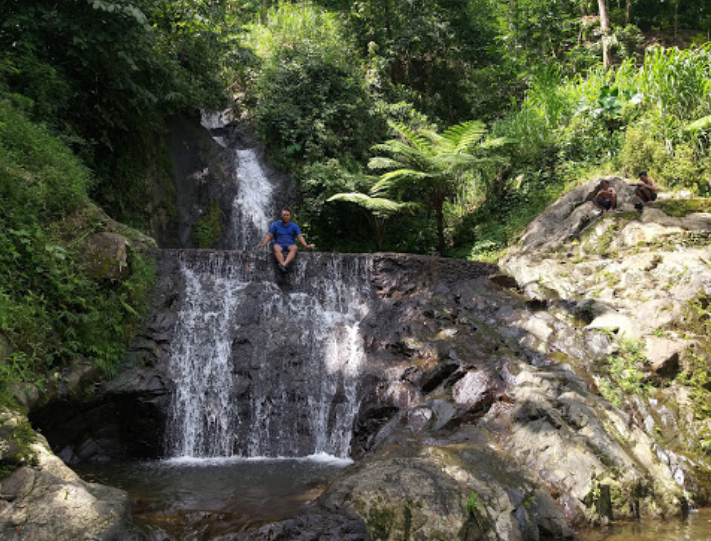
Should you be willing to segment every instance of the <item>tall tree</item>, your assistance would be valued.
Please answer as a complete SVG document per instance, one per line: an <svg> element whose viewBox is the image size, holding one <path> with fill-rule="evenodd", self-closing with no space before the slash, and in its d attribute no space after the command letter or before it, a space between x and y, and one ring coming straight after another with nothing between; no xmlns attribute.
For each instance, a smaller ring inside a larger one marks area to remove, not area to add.
<svg viewBox="0 0 711 541"><path fill-rule="evenodd" d="M607 11L606 0L598 0L599 14L600 18L601 40L603 59L603 64L606 69L611 66L610 37L610 25Z"/></svg>
<svg viewBox="0 0 711 541"><path fill-rule="evenodd" d="M469 121L449 128L442 135L430 130L412 131L403 124L391 122L390 126L399 136L373 148L386 155L372 158L369 163L369 168L389 171L382 174L379 181L371 188L370 196L376 198L389 198L398 201L413 201L430 208L434 211L437 234L437 249L440 254L445 252L444 217L444 203L457 193L465 172L475 167L488 159L474 154L474 147L480 145L482 137L486 132L484 124L480 121Z"/></svg>

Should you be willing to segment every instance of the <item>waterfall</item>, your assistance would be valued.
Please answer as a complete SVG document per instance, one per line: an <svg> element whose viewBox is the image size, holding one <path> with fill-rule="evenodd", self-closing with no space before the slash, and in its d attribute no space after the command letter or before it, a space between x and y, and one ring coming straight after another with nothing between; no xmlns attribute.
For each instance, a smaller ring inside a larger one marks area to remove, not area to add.
<svg viewBox="0 0 711 541"><path fill-rule="evenodd" d="M371 292L369 265L357 257L322 254L299 254L288 278L278 273L268 251L195 251L174 251L169 257L178 257L178 304L175 337L170 348L169 372L175 384L168 429L168 454L174 457L303 456L323 453L343 458L349 454L353 426L360 403L358 376L363 357L363 340L358 327L367 314ZM255 148L231 148L229 133L224 132L225 115L203 115L203 123L227 152L233 152L236 190L227 243L235 250L244 250L258 244L276 213L273 198L274 188L263 171Z"/></svg>
<svg viewBox="0 0 711 541"><path fill-rule="evenodd" d="M277 218L278 210L274 197L275 188L266 173L259 159L260 149L254 146L243 148L244 142L237 146L229 128L229 119L225 113L203 112L201 123L210 132L213 139L224 148L231 163L229 169L232 173L236 188L236 194L232 202L227 230L224 234L226 246L230 249L248 249L258 243L267 231L270 224Z"/></svg>
<svg viewBox="0 0 711 541"><path fill-rule="evenodd" d="M273 265L263 262L265 255L239 252L191 253L181 255L180 267L185 283L176 332L177 342L172 355L171 370L176 386L169 427L171 454L175 456L208 457L225 456L303 456L322 453L344 458L348 456L354 420L360 403L357 378L363 358L363 345L358 326L368 311L370 268L356 256L313 255L300 261L289 289L282 289L275 283Z"/></svg>
<svg viewBox="0 0 711 541"><path fill-rule="evenodd" d="M274 189L268 180L257 158L257 152L255 148L240 150L235 150L237 165L238 190L232 206L233 210L230 228L233 239L233 248L240 249L248 248L259 242L270 226L276 215L276 210L272 202Z"/></svg>

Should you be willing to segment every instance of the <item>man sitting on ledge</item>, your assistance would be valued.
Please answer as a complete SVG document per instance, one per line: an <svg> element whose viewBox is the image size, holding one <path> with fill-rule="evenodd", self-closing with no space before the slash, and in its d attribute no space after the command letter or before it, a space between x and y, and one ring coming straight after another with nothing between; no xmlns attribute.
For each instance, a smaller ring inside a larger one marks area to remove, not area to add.
<svg viewBox="0 0 711 541"><path fill-rule="evenodd" d="M283 209L280 214L281 220L273 223L264 238L262 242L257 245L257 248L262 248L273 239L275 240L273 247L274 256L281 271L286 273L287 267L297 254L297 247L295 243L296 238L305 247L311 251L316 247L312 244L308 244L303 237L297 224L291 221L291 212L287 209ZM284 252L288 253L285 259Z"/></svg>
<svg viewBox="0 0 711 541"><path fill-rule="evenodd" d="M603 179L600 183L600 189L593 200L594 206L600 209L604 212L610 212L616 208L617 196L615 189L613 188L608 180Z"/></svg>
<svg viewBox="0 0 711 541"><path fill-rule="evenodd" d="M657 187L655 181L648 176L646 172L641 172L639 175L640 183L638 183L635 193L642 201L644 203L657 200Z"/></svg>

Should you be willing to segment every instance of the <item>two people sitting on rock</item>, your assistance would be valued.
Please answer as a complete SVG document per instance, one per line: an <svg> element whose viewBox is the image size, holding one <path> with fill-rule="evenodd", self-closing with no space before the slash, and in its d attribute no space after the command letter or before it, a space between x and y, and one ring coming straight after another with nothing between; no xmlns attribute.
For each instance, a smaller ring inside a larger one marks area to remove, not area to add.
<svg viewBox="0 0 711 541"><path fill-rule="evenodd" d="M313 250L315 246L306 242L297 224L291 221L291 212L287 209L283 209L280 214L281 219L273 223L270 227L262 242L257 245L257 248L261 248L267 245L272 239L275 240L273 247L273 253L279 268L282 272L286 272L288 266L297 254L297 247L295 243L297 239L306 249Z"/></svg>
<svg viewBox="0 0 711 541"><path fill-rule="evenodd" d="M600 189L593 200L593 205L605 212L610 212L616 208L617 202L617 193L608 180L603 179L600 183Z"/></svg>
<svg viewBox="0 0 711 541"><path fill-rule="evenodd" d="M639 175L640 182L636 184L635 193L642 203L654 201L657 199L657 187L655 181L647 175L647 172L641 172ZM634 207L641 211L641 205L638 204Z"/></svg>

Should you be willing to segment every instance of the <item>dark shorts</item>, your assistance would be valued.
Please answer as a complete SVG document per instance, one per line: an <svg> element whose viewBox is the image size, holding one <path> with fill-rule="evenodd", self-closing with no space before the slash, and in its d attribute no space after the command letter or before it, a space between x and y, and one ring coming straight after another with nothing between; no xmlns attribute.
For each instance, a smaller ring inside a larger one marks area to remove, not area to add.
<svg viewBox="0 0 711 541"><path fill-rule="evenodd" d="M610 210L612 205L612 204L611 200L600 197L597 197L595 200L597 204L598 204L606 210Z"/></svg>
<svg viewBox="0 0 711 541"><path fill-rule="evenodd" d="M636 191L638 196L645 201L655 201L657 198L657 193L649 187L645 185L638 186Z"/></svg>
<svg viewBox="0 0 711 541"><path fill-rule="evenodd" d="M288 251L290 247L291 246L295 245L294 243L287 245L277 243L276 246L277 246L281 247L282 251Z"/></svg>

